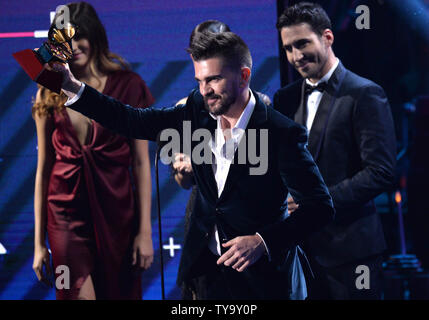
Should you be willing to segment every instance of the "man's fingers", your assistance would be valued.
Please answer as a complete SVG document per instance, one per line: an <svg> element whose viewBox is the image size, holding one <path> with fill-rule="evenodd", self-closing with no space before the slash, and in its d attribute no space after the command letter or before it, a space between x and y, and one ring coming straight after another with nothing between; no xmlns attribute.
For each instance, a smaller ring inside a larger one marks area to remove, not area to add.
<svg viewBox="0 0 429 320"><path fill-rule="evenodd" d="M185 162L179 162L181 161L173 163L173 168L176 172L185 173L189 173L191 170L191 168L189 164Z"/></svg>
<svg viewBox="0 0 429 320"><path fill-rule="evenodd" d="M294 199L291 197L290 196L287 200L288 208L288 213L289 215L293 213L297 209L299 205L295 203Z"/></svg>
<svg viewBox="0 0 429 320"><path fill-rule="evenodd" d="M54 71L52 67L47 63L45 63L44 66L44 68L50 71Z"/></svg>
<svg viewBox="0 0 429 320"><path fill-rule="evenodd" d="M179 167L181 163L178 161L174 161L173 164L173 169L177 171L177 170Z"/></svg>
<svg viewBox="0 0 429 320"><path fill-rule="evenodd" d="M174 163L176 163L181 164L186 166L190 164L191 161L190 160L189 156L188 156L185 154L179 153L175 155L174 159Z"/></svg>
<svg viewBox="0 0 429 320"><path fill-rule="evenodd" d="M235 253L236 255L236 249L232 247L239 239L241 237L237 237L235 238L230 240L225 243L222 244L223 247L231 247L229 250L227 251L218 259L217 264L221 264L223 263L228 266L234 262L235 262L236 257L234 258Z"/></svg>
<svg viewBox="0 0 429 320"><path fill-rule="evenodd" d="M182 163L184 164L189 163L189 160L187 156L183 154L177 154L174 159L174 162L177 163Z"/></svg>
<svg viewBox="0 0 429 320"><path fill-rule="evenodd" d="M240 259L240 254L237 252L235 252L229 259L224 262L224 265L228 266L232 266L233 264L240 263L239 261Z"/></svg>
<svg viewBox="0 0 429 320"><path fill-rule="evenodd" d="M185 165L184 166L183 162L175 162L173 165L173 169L178 172L184 171L183 170L183 169Z"/></svg>
<svg viewBox="0 0 429 320"><path fill-rule="evenodd" d="M250 264L250 262L248 259L239 269L235 269L239 272L240 272L244 271Z"/></svg>
<svg viewBox="0 0 429 320"><path fill-rule="evenodd" d="M240 257L232 267L233 269L237 269L243 265L246 261L246 258L245 257L241 257L241 259Z"/></svg>
<svg viewBox="0 0 429 320"><path fill-rule="evenodd" d="M227 260L233 256L234 252L230 249L224 253L217 261L218 266L219 265L223 263Z"/></svg>
<svg viewBox="0 0 429 320"><path fill-rule="evenodd" d="M174 161L175 159L175 162L183 161L184 157L184 154L180 153L176 154Z"/></svg>
<svg viewBox="0 0 429 320"><path fill-rule="evenodd" d="M181 162L182 163L178 163L178 166L177 171L179 172L183 172L185 167L185 164Z"/></svg>
<svg viewBox="0 0 429 320"><path fill-rule="evenodd" d="M234 238L230 240L225 243L222 244L223 247L229 247L236 243L237 242L239 237L235 237L237 238Z"/></svg>
<svg viewBox="0 0 429 320"><path fill-rule="evenodd" d="M56 62L51 62L44 65L47 70L48 68L48 70L62 73L66 73L67 69L67 68L66 64L60 62L54 61Z"/></svg>
<svg viewBox="0 0 429 320"><path fill-rule="evenodd" d="M296 207L288 209L288 214L291 215L296 211L298 207Z"/></svg>

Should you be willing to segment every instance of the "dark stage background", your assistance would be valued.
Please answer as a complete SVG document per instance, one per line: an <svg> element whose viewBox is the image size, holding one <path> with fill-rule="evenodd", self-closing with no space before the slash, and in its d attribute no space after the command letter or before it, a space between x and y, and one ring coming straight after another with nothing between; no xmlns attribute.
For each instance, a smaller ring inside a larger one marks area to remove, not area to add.
<svg viewBox="0 0 429 320"><path fill-rule="evenodd" d="M151 1L131 1L95 0L90 2L94 6L106 28L111 50L127 59L148 85L156 100L156 107L169 106L188 93L195 86L192 64L185 50L191 32L195 25L207 19L217 19L225 22L246 41L252 53L254 64L251 88L265 93L271 98L280 85L296 79L297 74L285 64L283 53L279 51L278 36L275 26L278 8L297 1L248 0L212 1L171 0ZM0 299L55 299L55 293L38 282L32 269L33 251L33 195L37 156L36 130L31 114L31 102L37 87L20 68L10 54L23 49L38 47L46 38L36 38L40 30L47 30L50 23L50 12L63 3L56 1L2 1L0 3L0 261ZM408 175L410 149L409 142L415 135L413 128L414 115L413 110L417 97L429 92L428 65L428 1L419 0L365 1L319 1L325 7L333 22L336 39L334 50L345 66L353 71L378 83L384 87L391 103L397 130L399 162L398 169L398 188L402 187L405 215L408 209L406 184L399 185L400 177ZM164 245L181 245L183 241L184 214L189 192L179 189L167 166L160 165L160 182ZM152 168L153 186L152 215L155 261L150 270L142 274L144 299L161 299L159 266L160 256L157 229L154 172ZM386 193L377 198L377 207L382 215L389 246L386 256L398 250L396 211L392 193ZM175 282L181 249L170 251L167 247L163 252L166 276L166 295L168 299L180 299L180 289L176 287ZM355 8L364 3L370 8L370 30L358 30L355 25ZM151 160L154 160L155 144L150 143ZM409 240L408 247L413 250L413 244ZM405 112L404 104L409 107Z"/></svg>

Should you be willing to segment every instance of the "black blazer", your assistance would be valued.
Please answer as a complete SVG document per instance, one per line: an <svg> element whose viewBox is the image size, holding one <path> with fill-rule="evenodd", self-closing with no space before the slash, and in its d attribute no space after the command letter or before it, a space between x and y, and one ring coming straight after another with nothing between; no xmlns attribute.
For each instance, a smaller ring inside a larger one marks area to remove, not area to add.
<svg viewBox="0 0 429 320"><path fill-rule="evenodd" d="M312 254L321 265L334 266L382 252L386 247L381 222L372 199L390 187L394 182L396 159L396 144L394 128L390 107L384 91L380 86L345 69L340 62L329 81L318 108L309 136L308 148L317 164L332 197L336 211L335 221L331 223L321 232L306 243L306 252ZM274 97L274 108L303 125L303 114L304 80L301 79L277 91Z"/></svg>
<svg viewBox="0 0 429 320"><path fill-rule="evenodd" d="M242 235L260 233L268 247L274 263L279 263L285 251L332 220L334 213L331 197L311 156L306 147L307 138L305 129L273 109L265 106L255 94L256 104L246 130L253 129L268 129L268 167L265 175L249 175L249 168L257 165L232 163L223 192L218 199L217 187L211 164L197 164L192 160L194 175L198 188L198 192L187 235L184 243L178 275L178 283L191 278L195 275L195 266L203 249L207 248L209 237L216 222L230 239ZM189 95L186 105L162 109L149 108L145 109L138 109L125 105L86 86L80 99L69 107L97 121L104 126L128 137L155 140L162 130L169 128L175 129L183 135L183 120L191 121L193 133L198 128L207 128L213 133L216 127L216 122L205 109L202 97L196 89ZM289 189L300 205L298 212L292 217L284 220L284 202ZM200 142L192 141L192 149ZM259 141L260 131L256 130ZM245 143L246 139L242 138L241 143Z"/></svg>

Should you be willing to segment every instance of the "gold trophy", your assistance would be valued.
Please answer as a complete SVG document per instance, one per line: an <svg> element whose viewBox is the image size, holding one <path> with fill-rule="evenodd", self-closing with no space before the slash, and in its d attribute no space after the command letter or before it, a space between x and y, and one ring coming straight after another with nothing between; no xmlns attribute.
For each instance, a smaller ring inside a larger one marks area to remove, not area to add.
<svg viewBox="0 0 429 320"><path fill-rule="evenodd" d="M55 25L51 26L48 33L48 38L39 49L35 50L27 49L14 53L13 56L32 80L55 92L60 93L62 81L62 75L57 72L51 71L45 68L45 64L52 62L68 63L73 56L72 49L72 45L71 41L76 32L76 28L72 24L68 23L64 28L60 29L56 28Z"/></svg>

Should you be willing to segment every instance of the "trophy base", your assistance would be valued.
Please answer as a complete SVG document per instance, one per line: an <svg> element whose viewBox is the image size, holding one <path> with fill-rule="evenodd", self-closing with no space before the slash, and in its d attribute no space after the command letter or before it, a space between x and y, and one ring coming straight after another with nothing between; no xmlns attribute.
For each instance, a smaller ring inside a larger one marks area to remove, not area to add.
<svg viewBox="0 0 429 320"><path fill-rule="evenodd" d="M34 51L29 49L26 49L12 54L15 59L32 80L38 83L52 91L59 94L61 92L62 76L60 73L52 71L46 69L37 56Z"/></svg>

